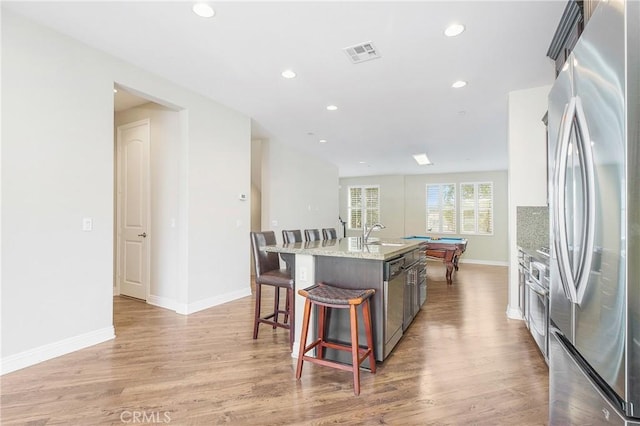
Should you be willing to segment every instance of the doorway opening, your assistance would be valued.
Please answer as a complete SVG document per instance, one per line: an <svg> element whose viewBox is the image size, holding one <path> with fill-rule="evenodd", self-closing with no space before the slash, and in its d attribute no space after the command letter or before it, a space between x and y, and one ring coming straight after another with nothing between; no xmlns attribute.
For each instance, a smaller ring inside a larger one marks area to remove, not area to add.
<svg viewBox="0 0 640 426"><path fill-rule="evenodd" d="M179 235L179 167L181 128L180 108L166 104L132 89L115 84L114 90L114 294L136 298L151 304L175 310L178 291Z"/></svg>

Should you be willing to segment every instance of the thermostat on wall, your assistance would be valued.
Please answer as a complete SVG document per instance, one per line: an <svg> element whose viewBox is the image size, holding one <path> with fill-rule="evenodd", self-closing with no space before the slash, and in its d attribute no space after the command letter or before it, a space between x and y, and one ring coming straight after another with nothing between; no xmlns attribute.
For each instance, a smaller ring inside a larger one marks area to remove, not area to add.
<svg viewBox="0 0 640 426"><path fill-rule="evenodd" d="M242 201L246 201L247 199L247 195L243 193L240 193L238 198Z"/></svg>

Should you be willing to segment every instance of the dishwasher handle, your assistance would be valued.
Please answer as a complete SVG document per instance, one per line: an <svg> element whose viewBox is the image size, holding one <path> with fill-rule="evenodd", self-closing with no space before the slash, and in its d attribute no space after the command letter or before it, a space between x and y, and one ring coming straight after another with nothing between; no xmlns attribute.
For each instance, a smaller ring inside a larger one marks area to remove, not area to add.
<svg viewBox="0 0 640 426"><path fill-rule="evenodd" d="M404 257L401 257L388 261L384 263L384 280L387 281L391 281L391 280L404 272L406 259Z"/></svg>
<svg viewBox="0 0 640 426"><path fill-rule="evenodd" d="M408 265L404 265L402 268L405 270L408 270L413 268L420 263L420 260L417 260Z"/></svg>

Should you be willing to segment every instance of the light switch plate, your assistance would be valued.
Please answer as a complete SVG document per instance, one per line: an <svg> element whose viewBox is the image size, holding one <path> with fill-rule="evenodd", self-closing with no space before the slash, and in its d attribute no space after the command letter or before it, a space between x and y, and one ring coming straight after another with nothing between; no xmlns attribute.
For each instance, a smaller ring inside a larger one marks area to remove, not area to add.
<svg viewBox="0 0 640 426"><path fill-rule="evenodd" d="M82 230L85 231L92 231L92 226L93 228L92 222L92 218L88 218L86 217L82 219Z"/></svg>

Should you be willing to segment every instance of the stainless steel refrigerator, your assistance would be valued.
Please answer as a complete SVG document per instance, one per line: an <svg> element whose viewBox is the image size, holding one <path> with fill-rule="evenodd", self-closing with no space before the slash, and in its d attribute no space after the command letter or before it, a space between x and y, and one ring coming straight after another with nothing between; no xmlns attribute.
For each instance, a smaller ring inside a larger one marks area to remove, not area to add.
<svg viewBox="0 0 640 426"><path fill-rule="evenodd" d="M549 139L550 274L550 391L549 420L551 425L640 424L640 75L640 1L608 0L599 3L549 95L548 131Z"/></svg>

